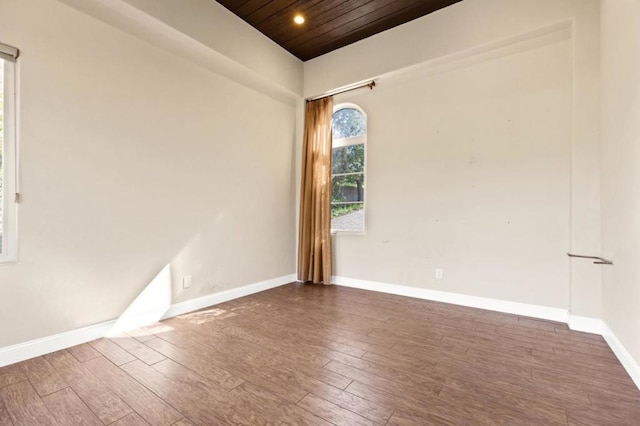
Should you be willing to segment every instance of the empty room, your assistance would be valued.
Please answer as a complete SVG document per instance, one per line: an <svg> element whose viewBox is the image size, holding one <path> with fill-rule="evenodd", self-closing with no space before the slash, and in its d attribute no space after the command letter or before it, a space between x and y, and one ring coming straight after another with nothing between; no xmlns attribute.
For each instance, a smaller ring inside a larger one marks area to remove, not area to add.
<svg viewBox="0 0 640 426"><path fill-rule="evenodd" d="M601 426L640 425L640 0L0 0L0 425L535 425Z"/></svg>

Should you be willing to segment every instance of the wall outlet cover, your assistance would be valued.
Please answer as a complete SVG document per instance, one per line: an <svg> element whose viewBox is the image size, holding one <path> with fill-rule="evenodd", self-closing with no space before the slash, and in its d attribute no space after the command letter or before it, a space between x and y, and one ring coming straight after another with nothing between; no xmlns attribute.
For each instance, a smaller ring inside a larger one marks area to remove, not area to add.
<svg viewBox="0 0 640 426"><path fill-rule="evenodd" d="M192 283L192 275L187 275L183 277L183 289L187 289L191 287Z"/></svg>

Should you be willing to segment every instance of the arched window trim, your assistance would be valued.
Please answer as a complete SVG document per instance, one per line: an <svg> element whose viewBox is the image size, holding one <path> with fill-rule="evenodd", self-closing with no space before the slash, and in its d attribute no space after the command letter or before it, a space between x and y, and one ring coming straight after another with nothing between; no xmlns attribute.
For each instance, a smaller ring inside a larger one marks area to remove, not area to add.
<svg viewBox="0 0 640 426"><path fill-rule="evenodd" d="M345 102L343 103L335 104L333 110L333 114L342 109L355 109L363 115L366 123L366 131L364 135L342 138L332 139L332 149L353 145L362 144L364 145L364 161L363 170L364 180L363 205L363 225L362 230L353 231L355 230L335 229L332 226L331 233L334 234L343 234L362 235L366 234L367 200L367 150L367 138L369 129L367 113L358 105L353 103Z"/></svg>
<svg viewBox="0 0 640 426"><path fill-rule="evenodd" d="M354 109L361 113L365 119L365 122L367 122L367 132L363 135L352 137L333 139L332 146L334 148L364 143L366 147L368 128L367 114L361 107L355 104L351 103L342 103L334 105L333 114L340 110L345 109Z"/></svg>

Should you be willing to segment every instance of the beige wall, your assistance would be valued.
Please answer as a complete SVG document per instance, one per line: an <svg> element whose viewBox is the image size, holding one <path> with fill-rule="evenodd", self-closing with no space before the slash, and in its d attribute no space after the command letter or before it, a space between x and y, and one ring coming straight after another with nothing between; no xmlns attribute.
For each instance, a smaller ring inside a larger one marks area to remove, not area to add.
<svg viewBox="0 0 640 426"><path fill-rule="evenodd" d="M400 284L569 309L575 315L601 317L601 271L589 262L568 260L565 252L600 253L599 133L599 3L594 0L467 0L435 13L305 63L305 95L315 95L353 82L376 78L380 85L372 92L361 92L338 100L360 103L370 117L367 188L367 236L336 235L336 276ZM444 267L444 280L434 280L434 268Z"/></svg>
<svg viewBox="0 0 640 426"><path fill-rule="evenodd" d="M571 58L569 40L560 40L551 44L434 73L381 82L376 90L343 98L362 107L368 115L369 123L367 162L367 235L335 235L336 275L556 307L567 307L569 303L569 265L565 253L570 243L570 214ZM434 279L435 268L444 268L443 280Z"/></svg>
<svg viewBox="0 0 640 426"><path fill-rule="evenodd" d="M614 260L614 266L603 268L604 308L604 320L635 360L640 363L640 165L640 3L636 0L603 0L602 5L602 89L603 94L602 111L602 133L603 137L602 168L603 255Z"/></svg>
<svg viewBox="0 0 640 426"><path fill-rule="evenodd" d="M212 70L218 74L262 93L292 103L302 93L302 62L215 1L202 0L58 0L89 15L187 60Z"/></svg>
<svg viewBox="0 0 640 426"><path fill-rule="evenodd" d="M294 142L301 143L301 92L308 96L375 76L378 89L337 100L358 102L369 114L368 234L336 237L337 275L565 308L578 315L601 317L601 268L584 261L568 261L564 252L600 253L600 195L599 2L595 0L469 0L305 63L301 63L225 10L204 0L187 0L202 16L185 16L170 0L5 0L0 3L0 41L22 48L20 67L22 186L20 263L0 265L0 322L18 326L1 328L0 347L118 317L163 267L170 266L171 300L175 302L294 272L296 222L292 202L298 192L292 178L300 169ZM610 321L632 342L632 329L612 312L617 295L608 291ZM624 231L610 232L612 214L604 218L605 238ZM620 176L610 172L602 182L614 188ZM181 290L182 276L193 275L193 288ZM435 267L444 267L444 280L433 280ZM203 16L220 23L207 29ZM610 103L622 110L620 95ZM618 151L606 148L604 157Z"/></svg>
<svg viewBox="0 0 640 426"><path fill-rule="evenodd" d="M123 0L137 8L171 26L250 69L256 70L264 77L270 79L293 93L300 94L303 86L302 62L256 30L217 2L209 0Z"/></svg>
<svg viewBox="0 0 640 426"><path fill-rule="evenodd" d="M163 267L170 265L173 278L172 301L176 302L294 272L294 222L291 200L293 178L292 155L295 126L295 103L275 100L137 39L54 0L3 0L0 4L0 41L20 47L20 142L23 203L20 207L20 262L0 265L0 347L117 318ZM193 288L182 291L180 279L185 274L193 274Z"/></svg>

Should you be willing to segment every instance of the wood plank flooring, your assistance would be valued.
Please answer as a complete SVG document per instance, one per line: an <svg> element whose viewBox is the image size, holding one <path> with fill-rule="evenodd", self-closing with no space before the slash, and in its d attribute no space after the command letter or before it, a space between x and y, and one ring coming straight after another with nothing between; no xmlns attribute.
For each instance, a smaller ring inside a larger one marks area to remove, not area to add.
<svg viewBox="0 0 640 426"><path fill-rule="evenodd" d="M563 324L341 287L290 284L106 339L102 339L0 369L0 425L345 425L566 425L599 426L640 424L640 393L601 336L571 331Z"/></svg>

